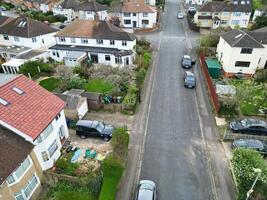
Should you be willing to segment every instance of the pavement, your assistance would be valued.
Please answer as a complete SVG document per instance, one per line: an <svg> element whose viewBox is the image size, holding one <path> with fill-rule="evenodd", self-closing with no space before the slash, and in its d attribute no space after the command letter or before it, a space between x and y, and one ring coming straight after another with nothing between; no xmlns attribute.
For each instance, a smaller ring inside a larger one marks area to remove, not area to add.
<svg viewBox="0 0 267 200"><path fill-rule="evenodd" d="M212 199L219 200L231 200L235 198L235 189L225 153L222 145L219 140L215 124L215 120L205 84L201 71L197 64L192 69L196 76L197 80L197 86L195 90L187 89L183 86L183 75L185 70L181 68L180 61L184 54L189 54L196 59L195 50L199 34L190 31L186 23L186 19L180 20L176 18L177 13L183 11L182 3L174 0L166 0L165 12L162 15L162 30L154 33L144 34L138 36L151 42L154 52L154 61L147 78L146 87L142 99L142 103L138 109L133 122L129 153L128 165L121 182L120 188L116 199L123 200L133 199L134 194L138 181L142 179L147 179L152 180L156 183L158 191L157 192L159 200L208 200Z"/></svg>

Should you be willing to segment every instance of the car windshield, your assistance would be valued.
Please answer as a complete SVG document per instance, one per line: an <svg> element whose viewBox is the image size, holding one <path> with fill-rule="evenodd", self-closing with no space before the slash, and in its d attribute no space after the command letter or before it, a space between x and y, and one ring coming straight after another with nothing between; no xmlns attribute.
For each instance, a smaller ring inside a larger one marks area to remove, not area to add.
<svg viewBox="0 0 267 200"><path fill-rule="evenodd" d="M192 75L188 76L187 75L187 80L191 82L194 82L195 79L194 76L190 76Z"/></svg>
<svg viewBox="0 0 267 200"><path fill-rule="evenodd" d="M153 186L149 184L144 183L146 184L141 184L140 187L140 189L147 190L151 190L152 191L153 190Z"/></svg>
<svg viewBox="0 0 267 200"><path fill-rule="evenodd" d="M105 127L104 123L100 122L99 122L96 128L98 132L99 131L101 133L102 133Z"/></svg>
<svg viewBox="0 0 267 200"><path fill-rule="evenodd" d="M241 120L242 127L243 126L247 126L249 123L247 119L245 119Z"/></svg>

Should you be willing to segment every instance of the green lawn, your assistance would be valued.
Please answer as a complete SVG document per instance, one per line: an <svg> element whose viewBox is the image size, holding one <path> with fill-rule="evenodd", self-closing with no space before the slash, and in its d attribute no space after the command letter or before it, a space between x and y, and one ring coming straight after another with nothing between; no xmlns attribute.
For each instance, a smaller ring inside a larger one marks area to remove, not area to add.
<svg viewBox="0 0 267 200"><path fill-rule="evenodd" d="M254 83L253 81L249 80L233 80L232 79L231 84L235 85L237 88L241 88L237 91L242 92L244 97L240 100L240 106L241 112L245 115L255 115L259 114L259 109L263 108L267 108L267 103L266 94L267 84L261 83Z"/></svg>
<svg viewBox="0 0 267 200"><path fill-rule="evenodd" d="M40 81L39 85L41 85L41 86L49 91L53 91L58 87L61 82L61 80L57 78L52 77L50 78L45 79L41 81Z"/></svg>
<svg viewBox="0 0 267 200"><path fill-rule="evenodd" d="M107 93L113 90L114 87L113 84L104 80L99 79L95 79L93 80L88 82L85 86L85 90L88 92L92 92Z"/></svg>
<svg viewBox="0 0 267 200"><path fill-rule="evenodd" d="M103 165L103 173L104 177L103 180L103 184L100 195L99 200L115 200L116 194L118 188L118 184L123 173L124 168L123 167L119 162L111 157L108 157L104 160Z"/></svg>

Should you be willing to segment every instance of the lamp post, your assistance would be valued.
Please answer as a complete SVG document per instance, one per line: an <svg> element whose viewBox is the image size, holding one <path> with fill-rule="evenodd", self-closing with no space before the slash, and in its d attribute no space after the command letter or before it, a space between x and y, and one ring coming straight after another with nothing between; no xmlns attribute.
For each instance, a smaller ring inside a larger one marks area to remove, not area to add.
<svg viewBox="0 0 267 200"><path fill-rule="evenodd" d="M256 182L257 182L260 175L262 171L261 169L257 168L253 168L254 172L258 173L257 174L257 175L250 189L247 193L247 195L246 200L248 200L249 197L254 190L253 189L256 184Z"/></svg>

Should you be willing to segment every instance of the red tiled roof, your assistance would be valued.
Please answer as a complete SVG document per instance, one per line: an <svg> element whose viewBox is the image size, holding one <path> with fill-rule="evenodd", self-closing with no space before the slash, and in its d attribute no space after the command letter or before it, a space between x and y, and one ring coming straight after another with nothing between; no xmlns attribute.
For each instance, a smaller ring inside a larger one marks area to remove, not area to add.
<svg viewBox="0 0 267 200"><path fill-rule="evenodd" d="M1 98L11 103L6 106L0 104L0 120L1 120L13 127L24 133L33 139L33 140L37 138L42 131L48 126L59 112L64 108L65 104L61 99L46 90L34 82L22 75L20 75L0 87L0 98ZM13 87L16 87L25 92L21 95L12 90Z"/></svg>

